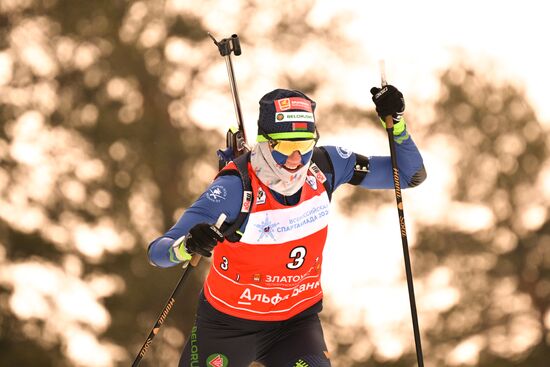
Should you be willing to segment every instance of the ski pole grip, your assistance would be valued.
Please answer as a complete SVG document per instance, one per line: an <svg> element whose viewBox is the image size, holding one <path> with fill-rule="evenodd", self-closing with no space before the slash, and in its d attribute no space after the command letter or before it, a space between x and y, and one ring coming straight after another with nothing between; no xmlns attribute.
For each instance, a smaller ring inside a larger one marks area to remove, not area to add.
<svg viewBox="0 0 550 367"><path fill-rule="evenodd" d="M393 129L394 123L393 119L391 115L384 117L384 121L386 125L386 129Z"/></svg>
<svg viewBox="0 0 550 367"><path fill-rule="evenodd" d="M192 267L196 267L199 263L202 256L199 254L194 254L189 262L189 263ZM221 213L217 220L215 224L216 228L220 229L226 218L227 217L225 213Z"/></svg>
<svg viewBox="0 0 550 367"><path fill-rule="evenodd" d="M191 260L189 261L189 265L193 267L196 267L199 263L202 256L198 254L193 254Z"/></svg>
<svg viewBox="0 0 550 367"><path fill-rule="evenodd" d="M237 34L233 34L231 37L233 47L232 48L235 55L237 56L241 55L241 49L240 42L239 38Z"/></svg>
<svg viewBox="0 0 550 367"><path fill-rule="evenodd" d="M379 62L380 71L381 77L381 86L384 87L387 85L386 75L385 68L385 63L384 59L380 59ZM384 121L386 125L386 129L393 129L394 124L393 119L391 115L389 115L384 117Z"/></svg>

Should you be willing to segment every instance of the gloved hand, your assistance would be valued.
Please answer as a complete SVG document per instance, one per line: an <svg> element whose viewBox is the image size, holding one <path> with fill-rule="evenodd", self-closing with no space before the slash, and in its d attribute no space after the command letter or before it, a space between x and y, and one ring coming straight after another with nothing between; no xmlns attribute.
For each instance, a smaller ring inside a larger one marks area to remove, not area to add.
<svg viewBox="0 0 550 367"><path fill-rule="evenodd" d="M194 226L185 237L180 246L185 246L184 249L189 253L196 253L205 257L210 257L213 249L218 243L224 240L224 236L215 225L211 225L206 223L201 223Z"/></svg>
<svg viewBox="0 0 550 367"><path fill-rule="evenodd" d="M403 94L398 89L391 85L387 85L381 88L373 87L370 91L373 96L372 99L376 107L377 114L383 122L385 117L391 115L396 125L401 119L405 109L405 104Z"/></svg>

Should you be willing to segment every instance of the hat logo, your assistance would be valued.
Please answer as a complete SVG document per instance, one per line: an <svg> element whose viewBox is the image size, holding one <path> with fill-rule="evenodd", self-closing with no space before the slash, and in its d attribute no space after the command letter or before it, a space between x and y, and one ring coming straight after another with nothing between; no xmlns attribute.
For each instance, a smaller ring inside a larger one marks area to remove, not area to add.
<svg viewBox="0 0 550 367"><path fill-rule="evenodd" d="M283 99L277 100L277 102L279 105L281 111L287 110L290 109L291 104L289 98L285 98Z"/></svg>
<svg viewBox="0 0 550 367"><path fill-rule="evenodd" d="M313 113L305 112L280 112L275 114L275 122L308 122L315 123L315 121Z"/></svg>
<svg viewBox="0 0 550 367"><path fill-rule="evenodd" d="M284 98L274 101L276 112L281 112L291 110L298 110L308 112L313 112L311 101L304 98L298 97L287 97L289 98Z"/></svg>

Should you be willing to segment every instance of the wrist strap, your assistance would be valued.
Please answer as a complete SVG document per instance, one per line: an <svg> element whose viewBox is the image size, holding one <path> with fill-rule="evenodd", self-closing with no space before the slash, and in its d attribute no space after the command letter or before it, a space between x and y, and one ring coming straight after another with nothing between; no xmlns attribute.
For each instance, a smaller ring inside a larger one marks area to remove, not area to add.
<svg viewBox="0 0 550 367"><path fill-rule="evenodd" d="M170 256L170 260L173 262L177 262L177 263L181 262L188 261L192 258L192 255L186 250L185 243L185 236L182 236L174 242L174 243L171 247Z"/></svg>
<svg viewBox="0 0 550 367"><path fill-rule="evenodd" d="M404 119L402 116L399 121L400 122L394 123L393 131L393 135L396 136L401 135L406 128L406 124ZM384 121L380 118L380 122L381 122L384 128L386 128L386 125Z"/></svg>

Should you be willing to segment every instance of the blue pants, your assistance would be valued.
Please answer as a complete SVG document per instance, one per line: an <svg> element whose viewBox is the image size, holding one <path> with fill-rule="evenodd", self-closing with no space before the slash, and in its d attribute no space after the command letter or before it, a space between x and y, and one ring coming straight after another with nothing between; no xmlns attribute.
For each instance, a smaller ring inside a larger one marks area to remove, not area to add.
<svg viewBox="0 0 550 367"><path fill-rule="evenodd" d="M188 339L179 363L179 367L247 367L254 361L260 362L267 367L331 367L318 314L322 308L321 302L288 320L282 321L257 321L242 319L225 314L213 308L207 301L201 292L197 314L196 322Z"/></svg>

